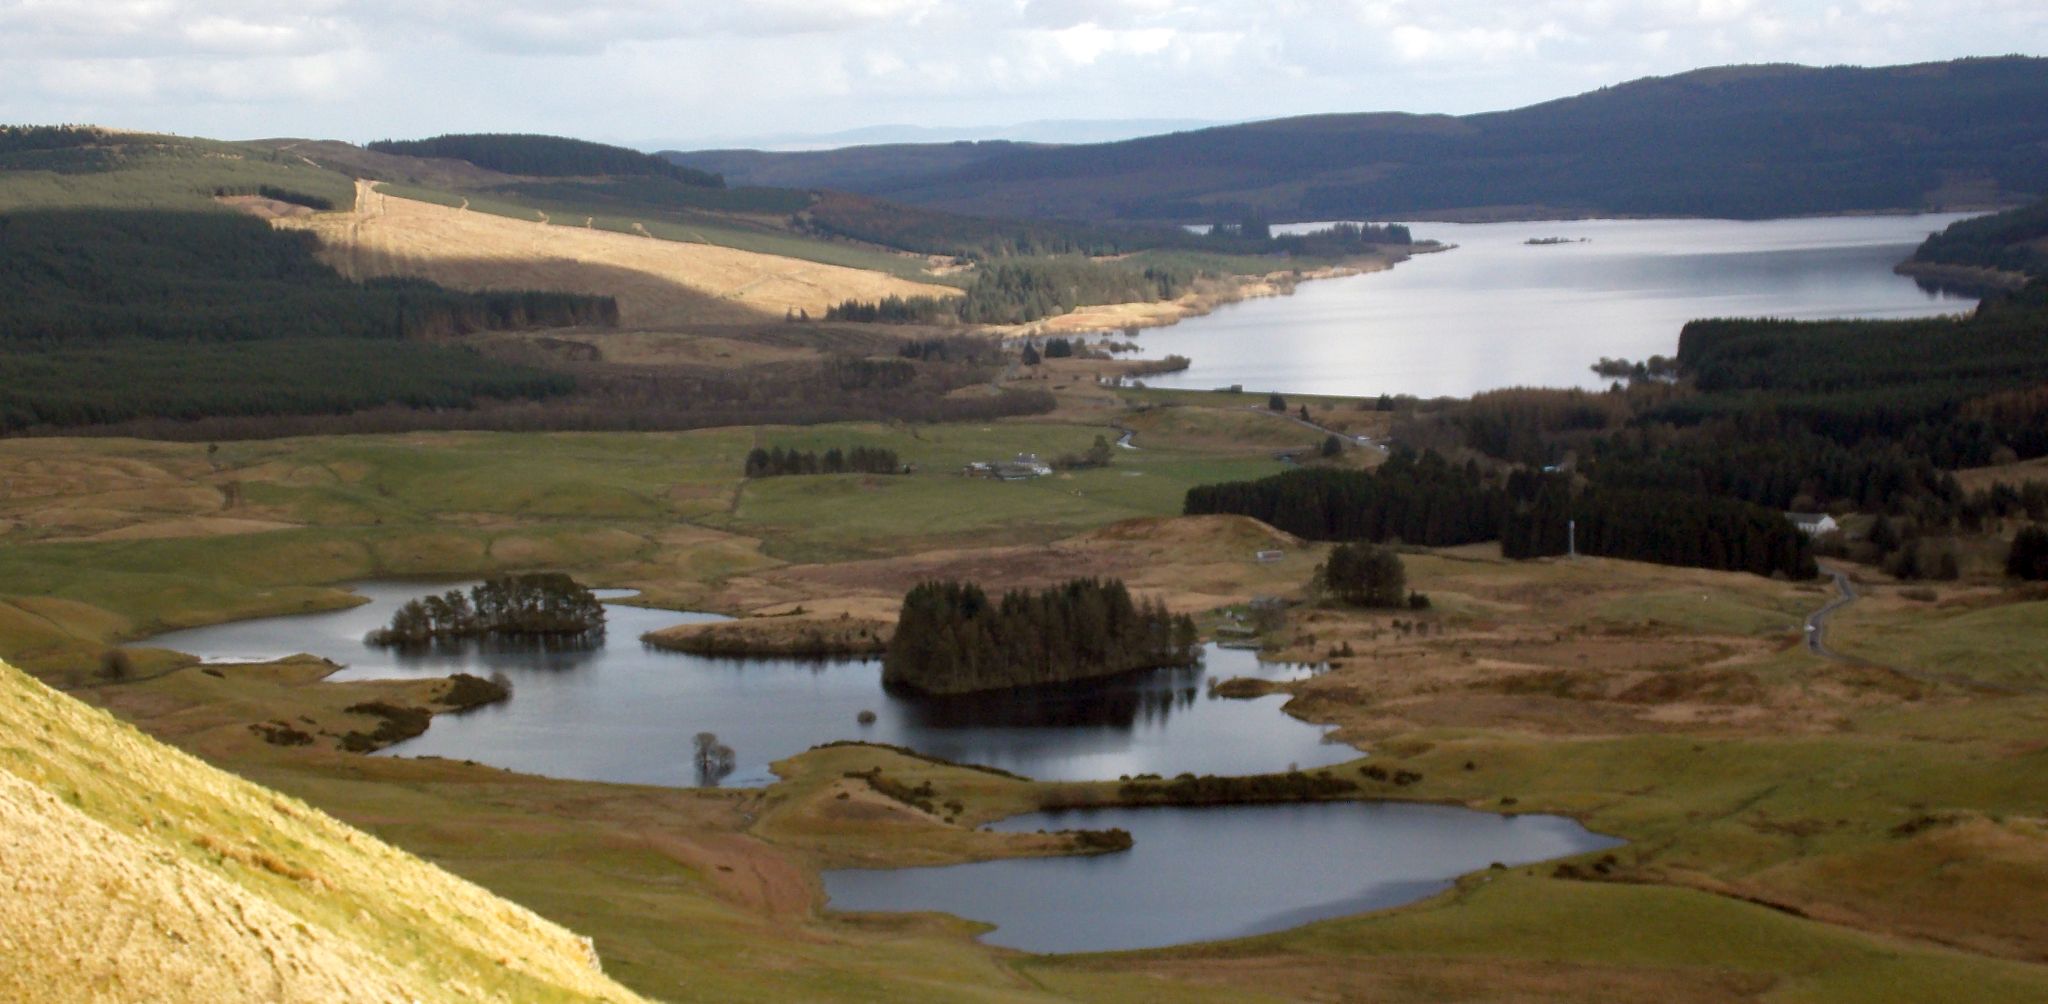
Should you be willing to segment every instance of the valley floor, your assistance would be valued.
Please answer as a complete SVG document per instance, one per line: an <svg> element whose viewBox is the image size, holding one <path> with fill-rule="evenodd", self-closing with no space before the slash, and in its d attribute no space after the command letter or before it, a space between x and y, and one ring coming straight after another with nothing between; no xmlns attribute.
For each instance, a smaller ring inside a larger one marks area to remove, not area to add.
<svg viewBox="0 0 2048 1004"><path fill-rule="evenodd" d="M1929 601L1871 573L1828 630L1842 662L1809 651L1801 625L1832 587L1597 559L1507 562L1491 546L1405 552L1409 582L1434 600L1425 615L1297 607L1267 638L1281 657L1329 665L1288 689L1291 715L1331 724L1372 763L1421 775L1409 785L1368 784L1360 796L1444 802L1498 811L1563 813L1630 842L1610 855L1479 873L1416 905L1234 942L1095 956L1031 957L978 945L967 922L931 915L842 915L824 909L816 871L827 866L927 864L1072 850L1057 837L981 833L978 823L1050 803L1115 799L1115 785L1025 782L860 745L816 750L777 765L782 782L761 790L671 789L555 781L468 763L346 754L329 737L376 724L350 708L372 698L430 707L429 683L328 683L325 663L207 667L176 653L134 648L125 678L104 677L104 651L169 628L349 603L339 583L557 566L594 585L635 587L661 607L888 620L909 583L949 574L1015 587L1101 573L1192 613L1302 592L1323 551L1244 519L1175 517L1188 486L1277 472L1276 451L1313 449L1323 436L1234 396L1103 389L1079 362L1026 375L1061 395L1053 416L990 423L731 428L662 434L412 434L184 445L124 440L0 441L0 657L211 762L309 802L593 939L611 977L655 999L1185 1000L2002 1001L2048 998L2048 690L2048 598L1986 579L1939 586ZM764 447L887 446L917 468L915 474L742 478L745 453ZM1127 429L1137 434L1108 466L1015 483L959 476L968 462L1082 451ZM952 822L889 799L846 778L869 767L963 805ZM1310 401L1317 425L1371 435L1376 414L1346 402ZM265 740L276 721L315 737L301 746ZM1372 464L1378 452L1355 446L1338 463Z"/></svg>

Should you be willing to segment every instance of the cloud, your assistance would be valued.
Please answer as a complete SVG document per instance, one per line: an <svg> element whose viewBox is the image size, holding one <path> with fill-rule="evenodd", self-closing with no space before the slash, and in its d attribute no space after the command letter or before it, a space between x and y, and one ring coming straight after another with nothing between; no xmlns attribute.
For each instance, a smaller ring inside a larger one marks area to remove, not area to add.
<svg viewBox="0 0 2048 1004"><path fill-rule="evenodd" d="M1513 6L1467 0L904 0L586 0L67 0L0 0L0 117L21 121L83 116L131 126L242 135L321 132L352 139L486 125L618 138L745 132L830 131L875 123L984 124L1056 118L1247 118L1343 110L1469 111L1516 106L1627 79L1729 62L1894 63L2048 49L2048 6L2032 0L1530 0Z"/></svg>

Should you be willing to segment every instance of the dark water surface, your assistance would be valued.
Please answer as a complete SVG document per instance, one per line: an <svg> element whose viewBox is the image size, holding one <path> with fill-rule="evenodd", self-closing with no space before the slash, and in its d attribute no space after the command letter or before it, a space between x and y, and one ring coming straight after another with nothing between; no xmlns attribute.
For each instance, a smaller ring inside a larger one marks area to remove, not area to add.
<svg viewBox="0 0 2048 1004"><path fill-rule="evenodd" d="M1553 816L1504 816L1451 807L1389 803L1323 803L1315 804L1186 808L1150 807L1029 814L1000 821L993 829L1013 831L1123 828L1135 837L1132 850L1099 856L1007 860L937 868L827 871L823 877L832 908L842 910L936 910L998 925L983 941L1033 952L1099 951L1143 948L1272 932L1317 920L1410 903L1445 889L1456 876L1498 863L1515 865L1615 846L1621 842L1589 832L1572 820Z"/></svg>
<svg viewBox="0 0 2048 1004"><path fill-rule="evenodd" d="M943 701L891 696L882 691L879 660L726 659L667 652L642 645L638 637L651 629L719 617L608 604L607 641L595 650L574 652L503 651L413 654L367 646L361 640L407 599L444 588L411 583L364 583L354 588L372 602L344 611L244 621L161 635L147 643L218 660L256 660L306 652L346 664L335 680L502 673L513 686L512 700L459 715L438 715L426 734L388 749L386 754L467 759L551 777L689 786L700 782L691 766L692 737L708 730L736 751L738 763L725 785L763 785L774 780L767 764L824 742L850 738L901 745L950 760L988 765L1048 780L1113 779L1128 773L1250 774L1327 765L1355 758L1355 749L1321 741L1325 730L1282 714L1282 694L1246 701L1208 697L1205 679L1238 676L1285 678L1306 670L1260 662L1249 652L1210 648L1204 670L1159 672L1082 686ZM863 728L855 720L861 710L874 710L878 721Z"/></svg>
<svg viewBox="0 0 2048 1004"><path fill-rule="evenodd" d="M1930 292L1891 271L1923 238L1965 214L1754 220L1637 220L1471 224L1413 223L1414 235L1457 245L1452 251L1417 256L1384 273L1304 283L1290 296L1245 301L1138 337L1147 355L1183 354L1193 360L1189 371L1144 379L1150 386L1204 388L1241 384L1246 391L1363 395L1461 396L1508 386L1606 386L1588 368L1602 356L1636 359L1675 354L1681 325L1694 318L1738 316L1886 318L1960 312L1975 307L1973 298ZM1550 237L1589 238L1586 242L1532 247L1525 240Z"/></svg>

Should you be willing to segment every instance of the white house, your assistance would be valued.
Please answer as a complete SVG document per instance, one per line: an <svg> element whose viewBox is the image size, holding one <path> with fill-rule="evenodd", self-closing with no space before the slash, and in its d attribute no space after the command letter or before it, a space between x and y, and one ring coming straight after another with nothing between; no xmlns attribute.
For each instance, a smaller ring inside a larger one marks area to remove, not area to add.
<svg viewBox="0 0 2048 1004"><path fill-rule="evenodd" d="M1785 515L1807 537L1817 537L1840 530L1838 525L1831 515L1823 513L1802 513L1792 512Z"/></svg>
<svg viewBox="0 0 2048 1004"><path fill-rule="evenodd" d="M1043 462L1034 454L1018 454L1012 461L996 461L992 466L995 476L1003 480L1018 480L1046 476L1053 473L1052 468Z"/></svg>

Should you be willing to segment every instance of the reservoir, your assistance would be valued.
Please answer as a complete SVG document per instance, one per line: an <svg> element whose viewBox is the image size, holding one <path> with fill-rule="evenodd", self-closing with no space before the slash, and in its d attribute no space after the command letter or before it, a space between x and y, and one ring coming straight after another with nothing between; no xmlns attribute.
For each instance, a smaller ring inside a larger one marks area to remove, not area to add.
<svg viewBox="0 0 2048 1004"><path fill-rule="evenodd" d="M831 908L839 910L941 911L998 925L983 941L1038 953L1135 949L1272 932L1319 920L1415 902L1448 888L1454 877L1499 863L1509 866L1617 846L1620 841L1589 832L1572 820L1553 816L1504 816L1451 807L1406 803L1327 803L1189 808L1153 807L1038 813L1004 819L991 828L1010 831L1123 828L1134 836L1129 851L1090 857L1013 859L935 868L827 871L823 877Z"/></svg>
<svg viewBox="0 0 2048 1004"><path fill-rule="evenodd" d="M1976 299L1927 289L1891 270L1927 236L1968 213L1771 220L1600 220L1476 224L1412 223L1414 237L1457 245L1453 250L1416 256L1382 273L1302 283L1292 295L1244 301L1137 337L1147 356L1186 355L1193 363L1185 372L1144 378L1148 386L1208 389L1238 384L1247 391L1353 395L1463 396L1508 386L1605 387L1588 368L1603 356L1633 359L1675 354L1681 326L1690 319L1733 316L1898 318L1968 311ZM1552 237L1568 243L1530 245Z"/></svg>
<svg viewBox="0 0 2048 1004"><path fill-rule="evenodd" d="M1042 780L1109 780L1141 773L1242 775L1325 766L1357 758L1356 749L1323 741L1324 729L1283 714L1284 694L1242 701L1210 697L1206 680L1248 675L1279 680L1306 670L1261 662L1250 652L1210 647L1201 670L1167 670L1075 686L943 700L890 695L880 685L880 660L715 659L654 649L638 640L647 630L718 617L607 603L607 641L588 651L564 652L506 650L410 653L364 645L363 635L388 623L394 608L411 598L451 587L389 582L353 586L370 603L342 611L243 621L160 635L146 643L218 661L262 661L305 651L346 665L335 680L500 673L512 685L512 699L459 715L437 715L426 734L383 751L385 755L444 756L561 778L649 784L755 786L773 782L768 764L824 742L857 739L904 746L948 760L992 766ZM692 737L708 730L737 752L737 769L723 779L699 779L692 768ZM856 723L863 709L876 712L872 726Z"/></svg>

